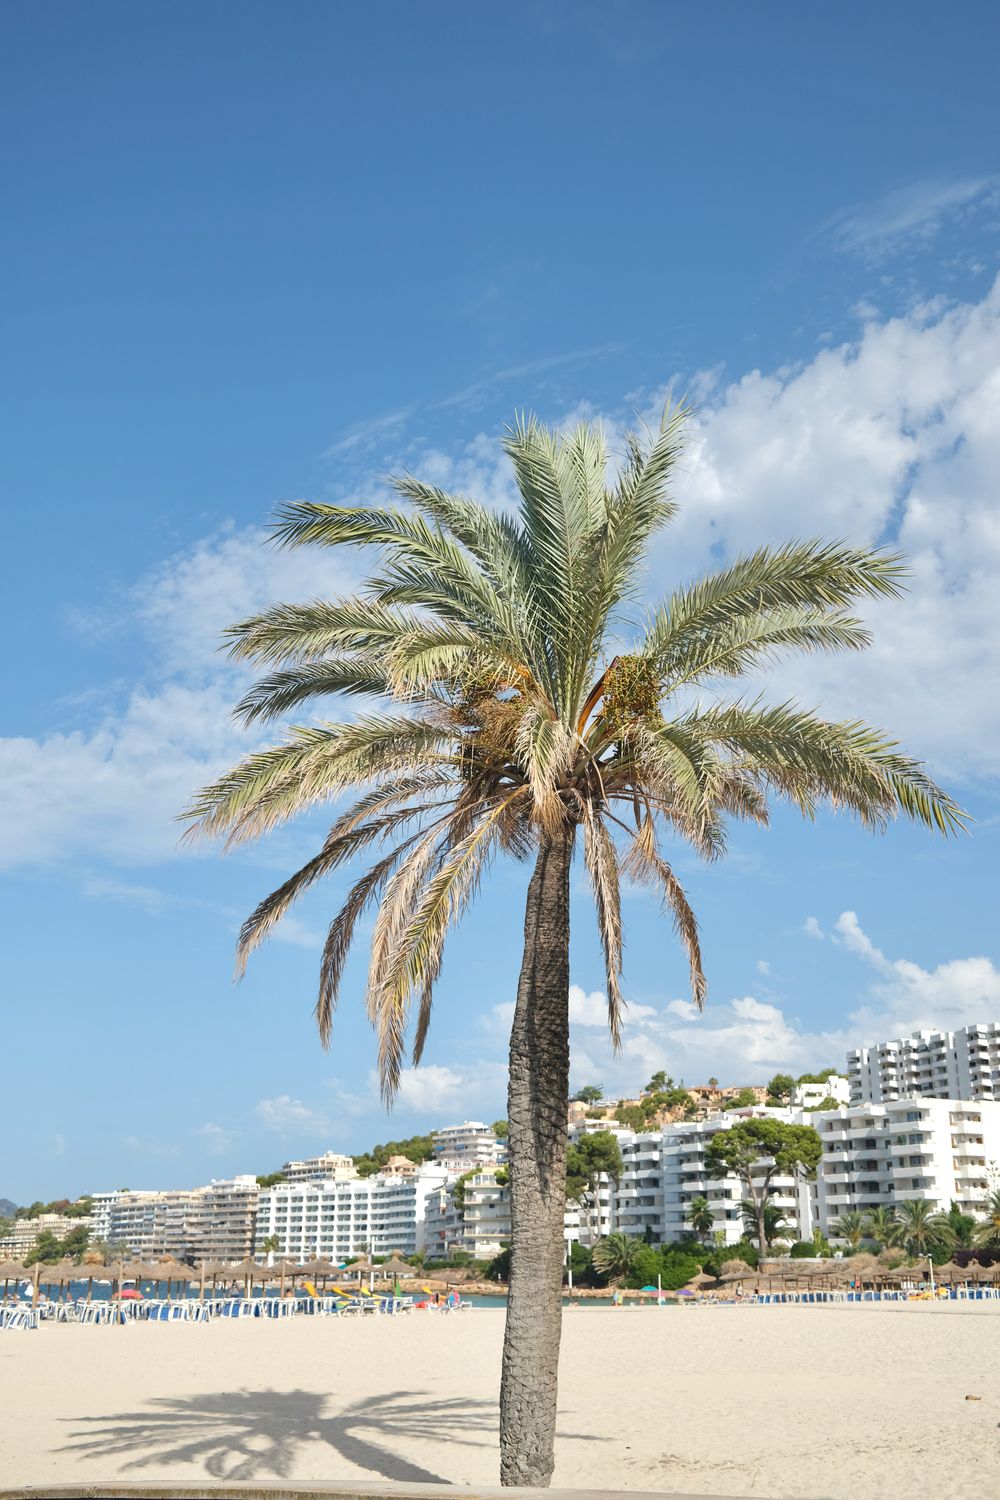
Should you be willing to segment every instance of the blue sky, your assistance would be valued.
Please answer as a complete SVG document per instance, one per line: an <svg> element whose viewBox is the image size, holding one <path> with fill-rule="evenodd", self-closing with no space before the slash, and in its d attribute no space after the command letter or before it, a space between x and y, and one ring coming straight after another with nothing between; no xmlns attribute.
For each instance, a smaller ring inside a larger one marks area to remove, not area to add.
<svg viewBox="0 0 1000 1500"><path fill-rule="evenodd" d="M448 954L426 1066L407 1077L393 1117L379 1110L356 966L326 1055L310 1021L318 941L340 887L315 892L234 989L231 954L239 920L315 840L317 825L296 827L235 858L178 849L172 818L192 790L247 746L226 718L242 682L216 651L220 627L264 602L350 587L356 559L276 555L261 544L268 513L289 497L379 497L386 473L403 466L501 502L511 493L496 437L517 406L556 422L583 413L616 426L686 390L698 408L679 492L684 514L650 560L649 597L756 543L809 533L900 542L914 567L909 599L871 611L877 647L864 659L783 666L770 689L886 725L932 766L978 818L972 837L946 844L900 826L881 842L829 817L810 828L782 813L768 834L738 831L725 867L678 863L701 913L712 995L704 1019L692 1018L673 934L641 897L628 900L627 992L632 1003L623 1057L612 1059L601 1024L601 965L581 888L573 944L575 1081L636 1086L654 1069L739 1082L841 1061L844 1046L922 1023L953 1024L1000 1015L995 908L1000 722L996 644L1000 615L1000 126L993 97L1000 22L994 5L910 3L836 9L644 3L521 5L46 4L9 13L0 81L4 120L2 578L8 625L0 745L6 1151L0 1193L21 1200L103 1187L186 1184L325 1148L353 1149L438 1122L503 1114L504 1031L516 976L525 872L503 867Z"/></svg>

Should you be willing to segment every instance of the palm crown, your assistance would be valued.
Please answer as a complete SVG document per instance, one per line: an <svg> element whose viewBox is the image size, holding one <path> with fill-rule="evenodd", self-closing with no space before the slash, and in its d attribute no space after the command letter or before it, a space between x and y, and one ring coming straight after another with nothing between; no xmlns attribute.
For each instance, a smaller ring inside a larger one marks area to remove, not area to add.
<svg viewBox="0 0 1000 1500"><path fill-rule="evenodd" d="M766 822L769 793L788 798L809 816L823 800L879 827L898 812L946 832L961 825L957 807L897 745L858 721L832 723L796 705L722 696L722 685L788 651L861 649L870 638L849 609L854 601L899 591L902 569L890 552L808 542L763 548L667 598L638 628L630 623L647 544L675 513L666 487L680 450L684 412L674 409L646 442L627 434L625 458L610 484L606 436L594 425L563 434L522 419L505 441L521 497L517 513L503 513L406 476L393 482L406 508L355 508L297 501L281 511L274 535L284 546L354 544L379 550L378 570L356 597L273 607L228 631L233 656L267 669L237 709L245 723L279 718L317 697L340 693L384 700L385 707L340 722L295 726L281 744L251 755L198 795L188 813L195 830L237 844L258 837L304 809L350 795L317 854L258 906L240 932L239 968L303 892L362 852L377 847L378 856L353 887L329 928L321 963L317 1019L326 1042L347 955L361 914L377 902L366 1000L377 1033L383 1091L388 1099L397 1087L415 1003L414 1062L423 1050L447 930L465 908L497 852L524 858L549 837L581 833L606 961L610 1029L617 1041L621 1015L621 876L659 890L688 952L694 1000L704 1003L705 981L694 916L663 849L665 837L681 838L711 859L723 850L727 817Z"/></svg>

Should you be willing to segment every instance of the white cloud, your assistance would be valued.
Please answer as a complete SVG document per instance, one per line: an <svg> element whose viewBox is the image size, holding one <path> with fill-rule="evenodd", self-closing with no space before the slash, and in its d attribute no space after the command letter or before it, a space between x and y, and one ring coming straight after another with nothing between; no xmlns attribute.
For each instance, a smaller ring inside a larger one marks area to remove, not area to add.
<svg viewBox="0 0 1000 1500"><path fill-rule="evenodd" d="M762 682L773 697L794 696L836 717L862 716L899 737L910 752L930 761L939 774L968 781L1000 774L1000 510L995 494L1000 454L1000 278L980 303L917 308L909 316L867 325L857 341L821 352L808 364L771 375L755 371L717 392L696 419L677 492L682 512L653 559L653 581L700 572L712 551L723 560L761 544L803 535L837 537L868 544L888 538L902 549L910 566L909 593L900 601L879 601L863 611L875 637L873 649L860 655L804 657L777 665Z"/></svg>
<svg viewBox="0 0 1000 1500"><path fill-rule="evenodd" d="M951 181L925 180L909 184L892 191L873 203L848 209L828 222L821 234L830 234L839 249L879 256L909 239L929 240L934 237L945 220L960 217L974 205L994 199L997 183L995 176Z"/></svg>
<svg viewBox="0 0 1000 1500"><path fill-rule="evenodd" d="M301 1135L313 1132L327 1131L331 1126L326 1114L299 1100L285 1094L259 1101L255 1107L255 1114L265 1129L284 1136Z"/></svg>
<svg viewBox="0 0 1000 1500"><path fill-rule="evenodd" d="M586 993L579 985L571 985L569 993L569 1013L571 1025L608 1028L608 1008L606 995L602 992ZM654 1016L657 1012L650 1006L629 1002L624 1015L624 1026Z"/></svg>
<svg viewBox="0 0 1000 1500"><path fill-rule="evenodd" d="M650 562L651 595L762 542L809 534L868 541L896 538L911 562L910 594L901 602L880 602L866 611L876 645L862 656L820 657L781 664L766 679L771 696L797 696L833 716L862 715L887 728L946 779L970 781L1000 774L1000 508L995 499L1000 468L1000 280L979 304L930 304L887 322L867 321L857 341L823 350L802 366L769 374L753 371L728 386L712 371L700 383L702 403L677 488L682 514ZM323 549L287 552L267 546L263 528L224 529L165 562L123 596L98 626L136 633L150 671L95 721L93 701L72 708L82 727L0 742L0 863L10 866L102 857L123 865L169 859L177 852L176 814L197 787L262 737L238 733L227 717L246 679L218 650L220 628L268 603L349 589L359 560ZM510 501L512 475L493 435L481 434L453 454L413 447L408 456L425 478L480 494L490 504Z"/></svg>
<svg viewBox="0 0 1000 1500"><path fill-rule="evenodd" d="M625 1035L621 1054L616 1057L605 1039L591 1030L580 1047L574 1038L572 1057L574 1086L598 1079L608 1093L633 1091L651 1071L661 1068L693 1085L714 1074L725 1083L763 1083L775 1071L809 1072L825 1065L844 1066L847 1049L926 1028L950 1029L991 1019L1000 1011L1000 970L985 956L945 960L930 971L906 958L888 959L862 928L855 912L842 912L833 927L839 945L862 962L875 977L859 987L856 1000L837 1025L826 1030L810 1030L781 1005L749 995L709 1005L703 1014L690 1000L671 999L660 1009L642 1007L646 1013ZM588 997L596 1010L605 998L598 992Z"/></svg>
<svg viewBox="0 0 1000 1500"><path fill-rule="evenodd" d="M769 976L771 972L771 967L768 961L761 959L756 961L756 965L755 965L757 972L763 976Z"/></svg>
<svg viewBox="0 0 1000 1500"><path fill-rule="evenodd" d="M207 1122L193 1129L192 1133L201 1138L207 1152L211 1155L226 1155L240 1135L239 1131L230 1130L211 1122Z"/></svg>
<svg viewBox="0 0 1000 1500"><path fill-rule="evenodd" d="M322 948L324 941L324 935L309 928L295 914L288 914L270 935L274 940L311 951Z"/></svg>
<svg viewBox="0 0 1000 1500"><path fill-rule="evenodd" d="M951 1030L968 1024L989 1021L1000 1012L1000 971L988 957L978 956L948 960L929 970L906 958L888 959L864 931L854 911L843 912L835 926L840 941L878 975L865 1002L850 1015L851 1030L861 1045L925 1028Z"/></svg>
<svg viewBox="0 0 1000 1500"><path fill-rule="evenodd" d="M801 932L806 936L816 940L823 940L824 934L816 916L808 916L802 926Z"/></svg>
<svg viewBox="0 0 1000 1500"><path fill-rule="evenodd" d="M503 1064L480 1061L465 1068L431 1064L402 1070L398 1094L398 1107L420 1113L437 1113L450 1111L467 1115L470 1110L476 1112L492 1101L498 1108L504 1096L506 1085L506 1070ZM372 1074L372 1087L377 1087L377 1078Z"/></svg>
<svg viewBox="0 0 1000 1500"><path fill-rule="evenodd" d="M168 859L178 852L180 829L175 819L195 789L260 740L258 731L248 735L233 725L230 714L248 678L219 653L222 628L278 599L300 599L349 589L352 577L342 560L321 549L289 552L266 546L267 532L257 527L238 531L227 527L152 571L100 620L101 630L135 632L154 668L150 681L135 685L123 706L110 709L91 727L32 738L0 738L0 866L58 862L86 853L126 864Z"/></svg>

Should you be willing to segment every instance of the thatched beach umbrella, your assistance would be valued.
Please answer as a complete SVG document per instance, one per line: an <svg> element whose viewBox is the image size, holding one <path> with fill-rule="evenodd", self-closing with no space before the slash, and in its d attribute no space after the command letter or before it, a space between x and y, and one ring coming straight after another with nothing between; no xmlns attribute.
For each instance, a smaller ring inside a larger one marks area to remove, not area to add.
<svg viewBox="0 0 1000 1500"><path fill-rule="evenodd" d="M849 1275L864 1282L873 1280L882 1272L883 1268L877 1257L867 1252L862 1252L844 1260L842 1264Z"/></svg>
<svg viewBox="0 0 1000 1500"><path fill-rule="evenodd" d="M416 1275L416 1270L400 1258L393 1257L378 1268L378 1272L380 1279L396 1281L401 1279L412 1278Z"/></svg>
<svg viewBox="0 0 1000 1500"><path fill-rule="evenodd" d="M216 1288L216 1283L219 1275L224 1274L228 1268L225 1262L214 1260L204 1260L198 1270L199 1284L200 1282L199 1300L204 1300L204 1293L206 1281L210 1278L212 1294L214 1299Z"/></svg>
<svg viewBox="0 0 1000 1500"><path fill-rule="evenodd" d="M8 1284L11 1280L18 1281L30 1276L30 1272L19 1262L13 1260L0 1263L0 1276L4 1283L3 1294L5 1298L8 1290Z"/></svg>

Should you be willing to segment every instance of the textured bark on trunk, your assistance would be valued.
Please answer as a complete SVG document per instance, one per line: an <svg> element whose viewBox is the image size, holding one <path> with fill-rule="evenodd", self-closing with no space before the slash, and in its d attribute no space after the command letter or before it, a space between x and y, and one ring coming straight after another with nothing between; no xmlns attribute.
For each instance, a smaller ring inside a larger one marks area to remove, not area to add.
<svg viewBox="0 0 1000 1500"><path fill-rule="evenodd" d="M564 832L541 845L527 895L524 952L511 1035L508 1101L511 1226L511 1262L500 1399L501 1484L506 1485L547 1486L553 1471L564 1244L566 1133L569 1063L569 880L574 830Z"/></svg>

